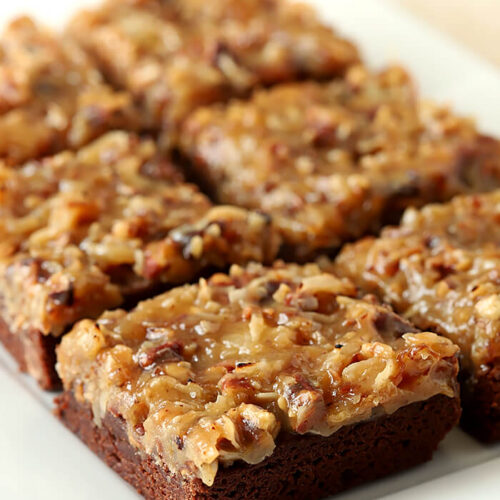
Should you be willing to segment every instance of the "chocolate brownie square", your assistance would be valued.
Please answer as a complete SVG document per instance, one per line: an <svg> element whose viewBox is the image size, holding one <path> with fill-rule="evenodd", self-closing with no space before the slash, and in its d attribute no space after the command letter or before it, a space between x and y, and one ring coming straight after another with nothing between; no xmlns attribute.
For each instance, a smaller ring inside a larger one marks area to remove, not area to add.
<svg viewBox="0 0 500 500"><path fill-rule="evenodd" d="M464 412L462 422L466 429L486 442L500 439L500 190L488 194L457 197L447 204L433 204L420 210L408 209L400 226L386 228L379 238L367 238L345 248L337 258L336 271L350 278L363 290L377 295L419 328L432 330L447 337L461 348L461 385Z"/></svg>
<svg viewBox="0 0 500 500"><path fill-rule="evenodd" d="M281 0L173 0L110 0L97 8L79 13L70 25L68 31L98 62L102 70L114 84L131 92L142 106L143 113L152 128L166 127L171 141L173 130L190 111L201 105L226 100L236 95L246 95L255 87L304 78L325 78L342 74L348 66L358 60L358 53L355 47L321 23L313 10L305 5Z"/></svg>
<svg viewBox="0 0 500 500"><path fill-rule="evenodd" d="M458 348L450 341L433 333L421 332L372 298L358 299L353 284L326 272L315 264L303 266L276 263L272 269L255 264L243 268L233 265L230 274L217 274L196 284L179 287L139 304L135 310L107 312L96 321L81 320L58 346L58 368L65 390L56 410L63 422L146 498L318 498L429 459L440 440L457 421L460 413L457 395Z"/></svg>
<svg viewBox="0 0 500 500"><path fill-rule="evenodd" d="M350 69L345 78L326 83L308 82L284 85L257 92L250 100L234 101L226 105L216 105L197 110L186 120L180 139L180 148L193 177L219 202L260 209L271 214L280 228L287 243L286 258L306 260L316 253L336 250L342 243L376 231L384 224L397 222L404 208L448 199L457 194L489 190L500 185L500 142L481 135L470 120L457 116L448 109L418 100L410 76L400 67L391 67L376 74L359 65Z"/></svg>
<svg viewBox="0 0 500 500"><path fill-rule="evenodd" d="M67 37L58 36L26 17L22 17L13 21L8 25L0 39L0 159L11 165L59 152L65 149L77 149L106 132L118 128L137 129L139 125L139 114L127 92L116 91L106 84L97 68L83 50Z"/></svg>
<svg viewBox="0 0 500 500"><path fill-rule="evenodd" d="M32 161L18 168L0 167L0 310L2 339L24 368L46 388L52 388L57 380L52 360L55 341L76 321L82 318L95 318L107 309L136 301L138 297L149 296L159 288L191 280L208 268L224 269L233 263L244 263L251 260L272 262L279 245L279 239L268 216L233 207L215 206L194 186L185 182L176 167L159 155L153 140L122 132L112 132L76 152L67 151L38 161Z"/></svg>

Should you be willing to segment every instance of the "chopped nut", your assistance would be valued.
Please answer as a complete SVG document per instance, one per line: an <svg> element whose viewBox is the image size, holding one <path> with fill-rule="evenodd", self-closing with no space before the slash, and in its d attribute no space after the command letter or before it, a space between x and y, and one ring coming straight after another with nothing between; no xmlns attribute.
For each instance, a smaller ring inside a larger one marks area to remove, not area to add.
<svg viewBox="0 0 500 500"><path fill-rule="evenodd" d="M495 321L500 319L500 295L492 295L477 302L475 307L480 316L482 316L490 320Z"/></svg>
<svg viewBox="0 0 500 500"><path fill-rule="evenodd" d="M200 235L195 235L192 239L190 243L188 252L190 256L194 257L196 259L200 259L203 253L203 240Z"/></svg>

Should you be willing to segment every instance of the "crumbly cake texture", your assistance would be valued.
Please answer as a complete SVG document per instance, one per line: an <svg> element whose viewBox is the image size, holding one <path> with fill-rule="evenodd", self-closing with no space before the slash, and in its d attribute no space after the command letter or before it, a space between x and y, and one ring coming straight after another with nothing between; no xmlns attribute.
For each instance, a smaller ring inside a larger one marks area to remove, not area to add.
<svg viewBox="0 0 500 500"><path fill-rule="evenodd" d="M456 116L447 109L417 100L412 81L406 72L397 66L373 74L361 66L353 66L344 78L327 83L307 82L284 85L257 92L249 101L234 101L226 105L219 104L198 110L185 122L179 148L194 176L218 201L246 207L257 207L272 214L287 240L292 258L306 258L320 250L339 248L339 244L377 230L382 223L396 223L404 208L434 201L444 201L456 194L489 190L500 183L500 143L480 135L471 121Z"/></svg>
<svg viewBox="0 0 500 500"><path fill-rule="evenodd" d="M183 0L110 0L96 10L79 13L71 24L68 31L97 59L102 69L116 85L130 90L143 105L152 127L164 126L170 130L189 112L199 105L227 99L231 96L247 94L253 87L306 77L323 78L338 75L349 65L358 60L358 53L353 45L337 36L331 29L321 24L311 7L283 0Z"/></svg>
<svg viewBox="0 0 500 500"><path fill-rule="evenodd" d="M340 429L382 415L390 415L402 407L440 395L448 397L452 406L456 397L457 347L448 340L432 333L420 332L386 308L371 301L355 299L356 289L351 283L324 272L315 264L302 266L277 263L271 270L255 263L245 268L233 266L229 275L217 274L194 285L186 285L144 302L129 313L121 310L105 313L98 321L82 320L59 344L57 369L66 391L72 391L78 403L90 405L96 425L101 426L108 413L121 418L131 445L157 462L159 466L189 481L196 479L209 487L213 485L219 470L237 463L258 464L273 454L281 433L331 435Z"/></svg>
<svg viewBox="0 0 500 500"><path fill-rule="evenodd" d="M138 114L128 93L115 91L103 82L102 76L83 51L71 39L58 37L29 18L23 17L15 20L8 25L0 41L0 158L12 165L31 159L82 146L107 131L117 128L135 129L138 125Z"/></svg>
<svg viewBox="0 0 500 500"><path fill-rule="evenodd" d="M78 319L96 317L104 311L142 294L149 294L162 284L184 283L196 277L204 268L226 268L232 263L244 263L251 260L272 262L280 243L267 216L231 207L214 206L195 186L185 183L174 166L157 155L153 141L123 132L111 132L76 153L66 152L38 161L33 161L19 168L0 167L0 298L1 316L11 332L29 340L36 331L43 335L60 336ZM37 377L36 361L27 364L30 372Z"/></svg>
<svg viewBox="0 0 500 500"><path fill-rule="evenodd" d="M148 456L140 455L129 442L123 420L108 412L99 428L94 422L91 407L75 399L71 392L65 392L57 400L56 413L65 425L78 436L95 453L148 500L232 500L305 499L319 499L352 487L411 467L431 459L433 452L438 444L459 418L460 408L458 400L442 396L436 396L426 401L408 405L392 414L342 428L329 437L313 435L281 434L272 455L259 464L251 465L240 463L221 469L212 487L208 487L199 480L191 480L171 473Z"/></svg>
<svg viewBox="0 0 500 500"><path fill-rule="evenodd" d="M345 248L337 259L336 268L338 272L349 277L365 291L376 294L419 328L435 331L449 338L461 348L463 377L464 423L467 428L485 440L500 439L500 190L488 194L458 197L447 204L427 206L419 211L411 208L407 211L399 227L385 229L379 239L368 238Z"/></svg>

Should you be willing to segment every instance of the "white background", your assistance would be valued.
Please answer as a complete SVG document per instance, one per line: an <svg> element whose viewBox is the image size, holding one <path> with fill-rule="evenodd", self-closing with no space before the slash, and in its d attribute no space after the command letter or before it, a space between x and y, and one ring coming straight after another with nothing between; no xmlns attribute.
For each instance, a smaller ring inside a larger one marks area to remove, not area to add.
<svg viewBox="0 0 500 500"><path fill-rule="evenodd" d="M60 425L51 414L51 396L40 392L30 379L17 373L14 363L0 350L0 500L102 500L137 500L137 496L131 488L97 459L73 436ZM369 63L377 67L392 62L400 62L411 69L419 81L422 95L451 103L460 112L475 115L482 130L500 135L500 72L494 67L478 59L471 53L397 8L379 0L311 0L336 27L359 43ZM385 479L335 498L342 500L365 500L390 495L391 500L436 499L487 499L500 498L500 445L488 447L479 444L459 430L454 430L446 439L432 462L392 478ZM91 4L96 1L19 0L15 1L0 0L0 26L15 14L30 13L47 23L57 27L80 6Z"/></svg>

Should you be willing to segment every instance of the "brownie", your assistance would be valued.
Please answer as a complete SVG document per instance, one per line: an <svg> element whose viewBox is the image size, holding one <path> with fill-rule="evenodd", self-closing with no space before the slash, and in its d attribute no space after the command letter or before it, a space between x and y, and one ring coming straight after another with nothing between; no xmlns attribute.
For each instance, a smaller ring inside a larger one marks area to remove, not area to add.
<svg viewBox="0 0 500 500"><path fill-rule="evenodd" d="M64 392L57 400L56 414L68 428L108 465L148 500L179 499L215 500L240 499L319 499L414 466L429 460L438 444L460 417L459 401L442 396L436 396L424 402L414 403L391 414L358 424L342 428L330 437L284 434L277 443L274 453L260 464L252 465L236 463L222 470L211 488L206 487L200 480L189 480L173 474L150 458L137 453L128 440L123 420L118 416L107 412L100 427L95 424L90 406L75 399L71 392Z"/></svg>
<svg viewBox="0 0 500 500"><path fill-rule="evenodd" d="M376 294L419 328L428 329L448 337L461 348L462 396L464 407L463 424L466 429L487 442L500 439L500 190L487 194L457 197L447 204L430 205L420 210L408 209L400 226L386 228L378 239L368 238L346 247L337 259L336 268L339 273L349 277L364 291Z"/></svg>
<svg viewBox="0 0 500 500"><path fill-rule="evenodd" d="M180 150L191 176L219 202L260 209L272 215L281 229L287 244L285 258L306 260L320 251L334 251L344 242L377 231L382 224L397 222L404 208L436 201L444 201L456 194L489 190L500 185L500 142L481 135L470 120L455 115L448 109L419 101L410 77L403 69L393 66L376 74L361 66L350 68L345 78L324 83L306 82L283 85L256 92L251 99L210 106L196 111L185 122L180 141Z"/></svg>
<svg viewBox="0 0 500 500"><path fill-rule="evenodd" d="M84 52L72 41L66 37L60 37L39 26L31 18L23 17L10 22L0 40L0 159L10 164L15 164L70 148L78 148L107 131L117 128L137 129L139 123L139 115L128 92L115 91L104 83L102 75Z"/></svg>
<svg viewBox="0 0 500 500"><path fill-rule="evenodd" d="M131 92L142 106L143 113L152 128L166 127L172 140L172 131L188 112L200 105L228 99L232 96L248 94L254 87L307 77L324 78L341 74L347 66L358 60L357 49L320 22L313 10L309 7L282 0L180 0L109 0L96 9L78 13L67 30L98 62L102 70L114 84Z"/></svg>
<svg viewBox="0 0 500 500"><path fill-rule="evenodd" d="M324 271L318 264L288 265L277 262L271 269L253 263L246 267L232 266L230 274L216 274L195 284L179 287L143 302L130 312L117 310L103 314L97 321L82 320L63 338L57 350L57 369L66 391L59 403L59 414L68 426L147 497L158 498L160 494L181 498L212 498L241 489L238 498L280 495L301 498L308 489L313 498L428 459L442 437L455 424L459 414L457 394L458 348L449 340L430 332L421 332L370 297L358 299L353 284ZM378 451L391 450L380 466L370 469ZM338 472L326 480L325 471L338 465Z"/></svg>
<svg viewBox="0 0 500 500"><path fill-rule="evenodd" d="M98 316L105 310L157 293L158 289L192 280L207 268L223 269L234 263L244 263L251 260L272 262L280 242L268 216L227 206L215 207L196 187L185 182L177 169L158 154L154 141L123 132L111 132L76 152L67 151L17 168L0 167L0 314L4 323L2 338L11 335L17 338L5 341L20 363L47 389L54 386L53 353L55 340L43 340L45 336L59 338L78 319Z"/></svg>
<svg viewBox="0 0 500 500"><path fill-rule="evenodd" d="M55 350L58 340L55 336L45 335L35 330L29 330L19 334L13 334L6 323L0 317L0 341L15 360L18 362L19 368L22 372L30 372L37 380L42 388L56 388L60 386L60 380L56 372L55 367L56 358L55 354Z"/></svg>

